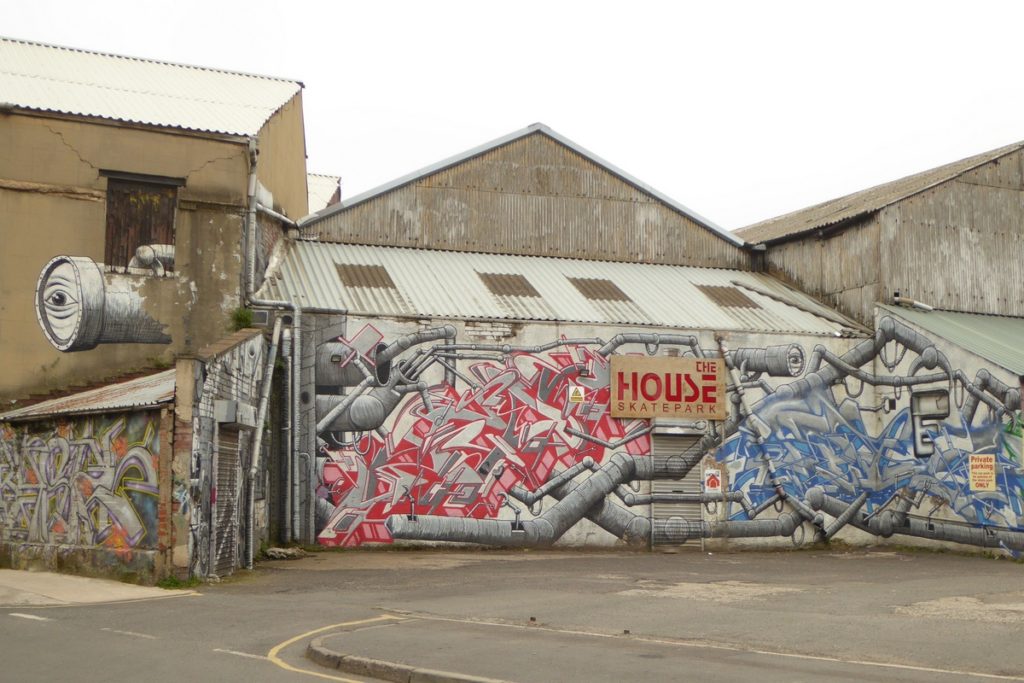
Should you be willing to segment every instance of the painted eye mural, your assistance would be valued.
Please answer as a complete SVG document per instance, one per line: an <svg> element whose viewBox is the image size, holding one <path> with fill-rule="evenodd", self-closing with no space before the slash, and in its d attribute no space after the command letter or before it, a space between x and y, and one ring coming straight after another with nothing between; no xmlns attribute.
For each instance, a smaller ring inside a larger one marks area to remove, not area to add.
<svg viewBox="0 0 1024 683"><path fill-rule="evenodd" d="M63 352L85 351L105 343L132 343L167 344L172 340L164 331L165 326L148 315L144 307L144 298L137 293L141 283L129 276L103 273L103 266L86 257L58 256L46 264L41 272L35 292L36 316L46 338L57 349Z"/></svg>

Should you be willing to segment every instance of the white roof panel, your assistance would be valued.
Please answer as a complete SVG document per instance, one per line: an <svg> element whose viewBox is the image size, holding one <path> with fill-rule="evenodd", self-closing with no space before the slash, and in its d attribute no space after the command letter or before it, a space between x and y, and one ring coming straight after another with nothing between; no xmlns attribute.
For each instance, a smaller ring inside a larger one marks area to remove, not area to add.
<svg viewBox="0 0 1024 683"><path fill-rule="evenodd" d="M303 87L296 81L106 54L0 37L0 102L22 108L109 119L151 125L236 135L256 135L267 120Z"/></svg>
<svg viewBox="0 0 1024 683"><path fill-rule="evenodd" d="M300 241L289 244L279 264L271 271L259 294L259 298L292 301L308 307L344 309L352 314L460 319L484 318L638 325L678 328L835 335L859 334L861 329L853 322L768 275L737 270L443 251ZM503 274L523 276L535 294L494 292L479 275ZM339 265L362 267L368 273L366 286L346 285L339 274ZM592 280L612 294L602 300L599 289L586 296L569 278ZM381 267L393 285L380 286Z"/></svg>

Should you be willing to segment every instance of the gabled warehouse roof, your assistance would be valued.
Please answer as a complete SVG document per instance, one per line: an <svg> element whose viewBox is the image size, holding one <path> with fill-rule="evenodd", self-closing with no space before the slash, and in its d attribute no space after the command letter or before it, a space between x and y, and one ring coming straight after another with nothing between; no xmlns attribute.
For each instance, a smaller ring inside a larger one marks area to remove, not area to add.
<svg viewBox="0 0 1024 683"><path fill-rule="evenodd" d="M46 401L8 412L0 415L0 422L38 419L56 415L66 415L111 412L152 407L173 401L175 389L175 369L170 369L155 374Z"/></svg>
<svg viewBox="0 0 1024 683"><path fill-rule="evenodd" d="M529 126L421 169L334 205L316 212L298 221L301 228L314 225L321 220L379 196L487 153L497 148L531 135L543 135L557 142L597 165L629 185L652 197L726 241L738 246L744 245L744 241L735 234L717 225L673 199L646 184L541 123L535 123Z"/></svg>
<svg viewBox="0 0 1024 683"><path fill-rule="evenodd" d="M259 293L260 298L293 301L303 306L344 309L355 315L420 318L503 319L639 325L679 328L836 335L850 334L859 326L768 275L736 270L475 253L298 241L290 244Z"/></svg>
<svg viewBox="0 0 1024 683"><path fill-rule="evenodd" d="M0 103L4 106L207 132L249 136L256 135L269 118L301 90L302 84L296 81L108 54L0 37Z"/></svg>
<svg viewBox="0 0 1024 683"><path fill-rule="evenodd" d="M1019 142L929 170L870 188L748 226L736 231L739 236L751 243L782 241L822 228L872 213L906 198L953 179L983 165L1024 148L1024 142Z"/></svg>
<svg viewBox="0 0 1024 683"><path fill-rule="evenodd" d="M1019 376L1024 376L1024 318L944 311L927 311L880 304L879 308L895 315L933 334L943 338Z"/></svg>

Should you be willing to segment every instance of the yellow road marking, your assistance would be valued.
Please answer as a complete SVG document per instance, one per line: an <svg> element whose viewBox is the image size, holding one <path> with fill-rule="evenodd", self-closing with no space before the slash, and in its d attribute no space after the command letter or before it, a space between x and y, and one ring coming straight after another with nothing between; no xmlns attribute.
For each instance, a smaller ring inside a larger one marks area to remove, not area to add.
<svg viewBox="0 0 1024 683"><path fill-rule="evenodd" d="M267 658L276 665L284 669L325 679L347 683L363 683L360 681L295 667L285 662L278 656L279 652L297 642L313 635L334 629L388 620L404 620L404 617L388 615L382 615L377 617L329 625L298 635L275 646L268 651Z"/></svg>

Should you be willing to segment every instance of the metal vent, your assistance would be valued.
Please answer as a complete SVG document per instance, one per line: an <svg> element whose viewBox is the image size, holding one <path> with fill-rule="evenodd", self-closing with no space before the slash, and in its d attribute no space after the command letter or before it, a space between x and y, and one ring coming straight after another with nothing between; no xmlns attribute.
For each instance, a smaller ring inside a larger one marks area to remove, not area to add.
<svg viewBox="0 0 1024 683"><path fill-rule="evenodd" d="M607 279L591 278L570 278L568 279L584 297L591 300L602 301L615 301L630 302L631 300L615 283Z"/></svg>
<svg viewBox="0 0 1024 683"><path fill-rule="evenodd" d="M379 265L369 265L336 263L339 278L346 287L384 288L397 289L386 268Z"/></svg>
<svg viewBox="0 0 1024 683"><path fill-rule="evenodd" d="M737 288L728 286L697 285L698 289L716 304L727 307L758 309L762 308L759 304L750 298Z"/></svg>
<svg viewBox="0 0 1024 683"><path fill-rule="evenodd" d="M516 296L541 298L540 294L524 276L517 274L507 274L485 273L477 272L478 275L486 286L493 294L501 296Z"/></svg>

